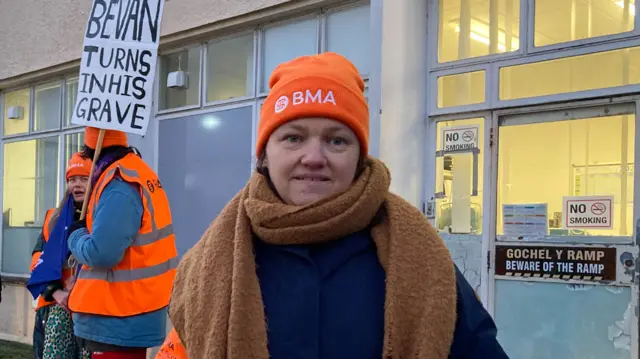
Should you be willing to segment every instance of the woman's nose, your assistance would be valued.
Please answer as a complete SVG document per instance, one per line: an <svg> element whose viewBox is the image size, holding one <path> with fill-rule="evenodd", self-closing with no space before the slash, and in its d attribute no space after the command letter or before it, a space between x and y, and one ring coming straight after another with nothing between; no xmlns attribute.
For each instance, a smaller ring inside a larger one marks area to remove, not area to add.
<svg viewBox="0 0 640 359"><path fill-rule="evenodd" d="M309 141L305 147L304 152L301 159L301 164L310 167L322 167L326 165L326 157L323 150L322 145L319 141Z"/></svg>

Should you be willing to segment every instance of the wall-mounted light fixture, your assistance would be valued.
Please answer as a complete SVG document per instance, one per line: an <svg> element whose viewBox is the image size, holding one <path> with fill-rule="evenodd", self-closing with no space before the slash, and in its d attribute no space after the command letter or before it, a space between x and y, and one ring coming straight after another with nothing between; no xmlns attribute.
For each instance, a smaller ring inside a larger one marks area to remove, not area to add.
<svg viewBox="0 0 640 359"><path fill-rule="evenodd" d="M12 119L16 120L24 118L23 117L24 112L22 107L20 106L12 106L14 107L9 107L7 111L7 115L8 119Z"/></svg>
<svg viewBox="0 0 640 359"><path fill-rule="evenodd" d="M188 73L184 71L178 70L179 71L170 72L167 77L167 88L179 88L184 89L188 88L189 84L189 78Z"/></svg>
<svg viewBox="0 0 640 359"><path fill-rule="evenodd" d="M188 72L182 70L182 66L181 65L182 61L183 53L180 53L178 59L178 67L177 71L169 72L167 79L167 88L177 88L184 89L188 88L189 84L189 76Z"/></svg>

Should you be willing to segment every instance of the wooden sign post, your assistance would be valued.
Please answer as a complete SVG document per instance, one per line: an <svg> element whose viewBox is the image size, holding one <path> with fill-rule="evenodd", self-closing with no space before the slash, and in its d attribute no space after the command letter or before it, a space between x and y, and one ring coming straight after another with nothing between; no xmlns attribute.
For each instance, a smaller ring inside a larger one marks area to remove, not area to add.
<svg viewBox="0 0 640 359"><path fill-rule="evenodd" d="M95 168L95 165L99 158L102 147L103 142L105 133L105 129L100 129L96 147L95 149L91 167L90 171L89 180L87 184L86 194L84 199L82 208L80 216L80 220L85 219L88 206L89 200L91 196L92 186L92 180Z"/></svg>

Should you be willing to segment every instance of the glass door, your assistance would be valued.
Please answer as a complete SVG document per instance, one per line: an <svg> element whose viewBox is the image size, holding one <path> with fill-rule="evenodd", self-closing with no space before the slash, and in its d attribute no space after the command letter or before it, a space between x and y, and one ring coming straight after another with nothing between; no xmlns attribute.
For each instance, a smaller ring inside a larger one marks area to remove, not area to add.
<svg viewBox="0 0 640 359"><path fill-rule="evenodd" d="M492 126L496 132L497 145L492 158L492 196L491 251L489 305L499 330L499 340L512 359L625 359L638 358L638 286L634 279L637 275L638 250L634 223L638 218L634 167L636 160L636 102L625 103L537 110L533 113L521 110L494 114Z"/></svg>

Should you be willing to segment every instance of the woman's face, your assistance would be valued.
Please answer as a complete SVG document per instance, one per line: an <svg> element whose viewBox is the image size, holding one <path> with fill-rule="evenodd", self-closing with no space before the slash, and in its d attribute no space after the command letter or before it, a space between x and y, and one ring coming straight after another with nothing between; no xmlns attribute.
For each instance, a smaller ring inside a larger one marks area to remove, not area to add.
<svg viewBox="0 0 640 359"><path fill-rule="evenodd" d="M285 203L300 206L308 204L347 190L354 180L360 156L360 145L356 136L349 127L337 121L325 118L304 118L288 122L277 129L272 133L267 143L265 164L269 171L270 178L279 195Z"/></svg>
<svg viewBox="0 0 640 359"><path fill-rule="evenodd" d="M75 202L80 202L84 201L88 180L88 176L73 176L69 178L67 183L68 189L72 195Z"/></svg>

